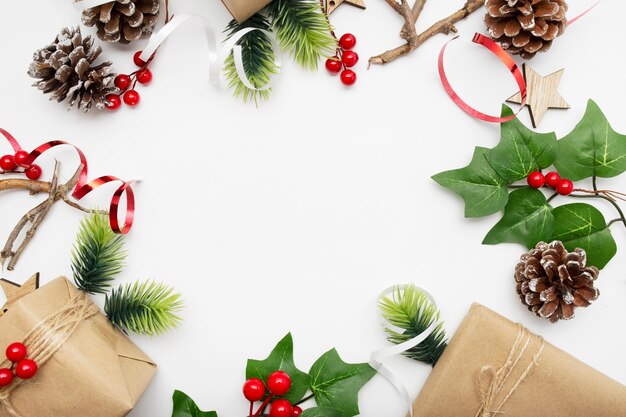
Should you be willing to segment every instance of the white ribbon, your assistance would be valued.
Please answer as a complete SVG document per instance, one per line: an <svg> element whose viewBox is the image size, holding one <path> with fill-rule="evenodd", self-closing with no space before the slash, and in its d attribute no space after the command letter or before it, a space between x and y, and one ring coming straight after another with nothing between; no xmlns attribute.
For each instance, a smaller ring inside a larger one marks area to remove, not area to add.
<svg viewBox="0 0 626 417"><path fill-rule="evenodd" d="M395 388L402 397L407 405L409 410L409 415L413 416L412 400L403 384L395 374L382 364L383 360L402 353L418 345L426 339L435 329L438 324L438 320L433 320L433 323L424 331L406 342L376 351L371 354L369 364ZM379 295L379 299L400 290L404 289L406 285L388 287ZM404 330L393 325L385 320L381 317L384 327L398 333L402 333ZM431 304L436 308L436 302L430 293L419 287L414 287L418 290L423 293Z"/></svg>
<svg viewBox="0 0 626 417"><path fill-rule="evenodd" d="M273 79L261 87L254 86L247 76L244 66L242 52L242 46L236 43L247 34L253 31L258 30L268 36L272 44L272 47L275 53L275 58L274 62L279 70L281 66L281 61L278 53L279 49L278 44L274 36L268 31L261 29L252 27L248 27L237 32L231 36L228 40L224 42L222 52L224 55L224 59L230 52L232 49L235 67L238 75L243 84L250 90L259 91L269 90L274 84Z"/></svg>

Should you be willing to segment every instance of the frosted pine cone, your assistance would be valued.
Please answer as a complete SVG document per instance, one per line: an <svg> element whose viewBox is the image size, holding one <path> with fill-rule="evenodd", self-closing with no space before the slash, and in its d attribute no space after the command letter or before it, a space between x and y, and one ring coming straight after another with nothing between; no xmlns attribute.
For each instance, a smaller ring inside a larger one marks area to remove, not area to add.
<svg viewBox="0 0 626 417"><path fill-rule="evenodd" d="M578 248L573 252L568 252L560 241L555 241L549 244L540 241L534 249L521 256L515 270L516 289L523 304L527 305L529 310L541 317L546 318L553 322L563 319L573 318L575 307L587 307L599 297L599 290L593 286L599 274L597 267L586 267L586 254L584 250Z"/></svg>
<svg viewBox="0 0 626 417"><path fill-rule="evenodd" d="M157 22L160 5L159 0L115 0L83 11L82 17L82 21L86 26L91 27L95 25L97 28L97 34L100 39L109 42L114 42L127 43L136 40L145 35L151 34Z"/></svg>
<svg viewBox="0 0 626 417"><path fill-rule="evenodd" d="M566 0L486 0L487 13L484 19L491 37L510 53L519 55L525 59L532 59L537 52L545 52L550 48L554 39L563 34L567 25L566 13L568 8Z"/></svg>

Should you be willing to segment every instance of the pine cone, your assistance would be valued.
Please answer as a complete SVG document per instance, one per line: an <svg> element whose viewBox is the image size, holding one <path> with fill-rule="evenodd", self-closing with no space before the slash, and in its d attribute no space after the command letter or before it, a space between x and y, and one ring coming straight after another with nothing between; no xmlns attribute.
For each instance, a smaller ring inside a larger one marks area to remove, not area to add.
<svg viewBox="0 0 626 417"><path fill-rule="evenodd" d="M599 290L594 287L594 281L598 278L599 270L595 267L586 267L586 252L581 249L576 249L570 254L559 240L548 244L542 242L538 243L536 247L522 256L515 269L516 289L523 304L527 305L529 310L541 317L549 319L553 323L561 319L572 319L575 307L586 307L599 297Z"/></svg>
<svg viewBox="0 0 626 417"><path fill-rule="evenodd" d="M102 40L110 42L118 42L126 44L152 32L157 21L160 7L159 0L117 0L84 10L82 14L82 23L91 28L94 24L97 28L97 36Z"/></svg>
<svg viewBox="0 0 626 417"><path fill-rule="evenodd" d="M106 95L117 90L112 84L115 74L111 72L111 62L105 62L92 66L102 50L100 46L93 46L94 40L90 35L83 39L79 28L63 28L52 44L36 51L33 56L33 61L30 65L28 73L31 77L41 79L33 84L45 94L51 93L50 99L61 102L68 98L68 109L72 108L77 102L77 107L85 112L89 111L94 103L97 109L101 109L107 104Z"/></svg>
<svg viewBox="0 0 626 417"><path fill-rule="evenodd" d="M537 52L544 52L549 49L554 39L563 34L567 25L566 13L568 8L566 0L486 0L487 13L484 19L491 37L510 53L519 55L525 59L532 59Z"/></svg>

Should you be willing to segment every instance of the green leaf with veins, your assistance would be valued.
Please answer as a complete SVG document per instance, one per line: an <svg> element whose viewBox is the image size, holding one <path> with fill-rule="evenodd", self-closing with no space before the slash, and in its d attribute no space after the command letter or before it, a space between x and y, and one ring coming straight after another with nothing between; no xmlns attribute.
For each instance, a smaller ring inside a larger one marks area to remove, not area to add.
<svg viewBox="0 0 626 417"><path fill-rule="evenodd" d="M555 226L552 240L561 240L568 250L572 251L576 248L584 249L587 254L587 264L595 266L601 270L616 254L617 248L616 243L602 213L591 205L583 203L575 203L558 207L554 209Z"/></svg>
<svg viewBox="0 0 626 417"><path fill-rule="evenodd" d="M618 133L613 130L605 116L594 101L589 100L585 114L574 130L558 142L558 155L554 164L561 176L576 181L594 176L601 177L614 177L626 171L626 136Z"/></svg>
<svg viewBox="0 0 626 417"><path fill-rule="evenodd" d="M266 381L271 374L278 370L284 371L290 376L292 384L290 390L283 397L293 404L302 399L310 387L310 376L296 368L293 357L293 342L291 334L287 334L276 346L265 360L257 360L249 359L247 363L246 372L246 379L257 378Z"/></svg>
<svg viewBox="0 0 626 417"><path fill-rule="evenodd" d="M193 400L187 395L181 391L175 390L173 397L173 406L172 417L218 417L217 413L213 411L207 412L201 411Z"/></svg>
<svg viewBox="0 0 626 417"><path fill-rule="evenodd" d="M326 407L312 407L314 408L309 408L303 411L300 417L343 417L343 412L334 408Z"/></svg>
<svg viewBox="0 0 626 417"><path fill-rule="evenodd" d="M502 209L507 203L509 196L507 188L507 181L500 176L489 163L486 158L488 148L476 147L470 164L463 168L444 172L435 175L431 178L441 185L460 195L465 200L465 217L481 217L496 213Z"/></svg>
<svg viewBox="0 0 626 417"><path fill-rule="evenodd" d="M358 394L360 390L377 372L367 363L357 364L347 364L340 357L335 349L331 349L319 358L313 365L310 371L311 379L311 388L318 406L332 408L340 411L339 417L351 417L359 414L358 401Z"/></svg>
<svg viewBox="0 0 626 417"><path fill-rule="evenodd" d="M489 231L482 244L495 244L507 242L512 243L521 243L530 249L540 241L549 240L554 230L554 220L553 209L548 203L543 193L539 190L528 187L515 190L510 194L509 201L505 208L503 218Z"/></svg>
<svg viewBox="0 0 626 417"><path fill-rule="evenodd" d="M557 139L554 133L543 134L534 132L521 123L516 117L501 125L501 138L497 146L487 152L487 160L499 175L510 183L526 178L532 172L551 166L556 158L557 150ZM501 116L505 117L513 114L512 110L504 105Z"/></svg>

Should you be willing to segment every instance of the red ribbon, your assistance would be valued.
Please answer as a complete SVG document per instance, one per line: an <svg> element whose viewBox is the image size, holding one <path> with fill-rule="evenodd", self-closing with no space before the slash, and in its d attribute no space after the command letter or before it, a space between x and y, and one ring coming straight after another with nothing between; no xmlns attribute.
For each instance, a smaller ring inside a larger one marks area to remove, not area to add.
<svg viewBox="0 0 626 417"><path fill-rule="evenodd" d="M527 89L523 74L511 56L495 42L486 36L476 33L472 41L483 46L496 55L507 67L515 79L520 89L522 101L520 108L514 115L503 117L498 117L485 114L475 109L461 99L451 86L445 73L443 59L444 61L444 53L446 48L449 43L458 38L458 36L446 43L440 51L438 61L438 67L440 78L446 92L457 105L464 111L471 116L484 121L495 123L503 123L512 120L519 113L526 103L527 97Z"/></svg>
<svg viewBox="0 0 626 417"><path fill-rule="evenodd" d="M122 183L113 194L110 205L109 215L109 219L112 230L116 233L123 234L127 234L131 229L134 217L135 205L134 193L131 187L132 181L124 181L114 176L102 176L89 182L87 181L88 171L88 166L86 158L83 152L77 147L67 142L57 140L44 143L31 152L24 161L23 165L29 166L41 155L51 148L61 145L68 145L73 147L77 152L83 167L72 195L76 200L80 200L95 189L105 184L118 181ZM15 152L23 150L20 145L12 135L4 129L0 128L0 132L12 146ZM118 217L120 201L124 194L126 194L126 211L124 224L120 228Z"/></svg>

